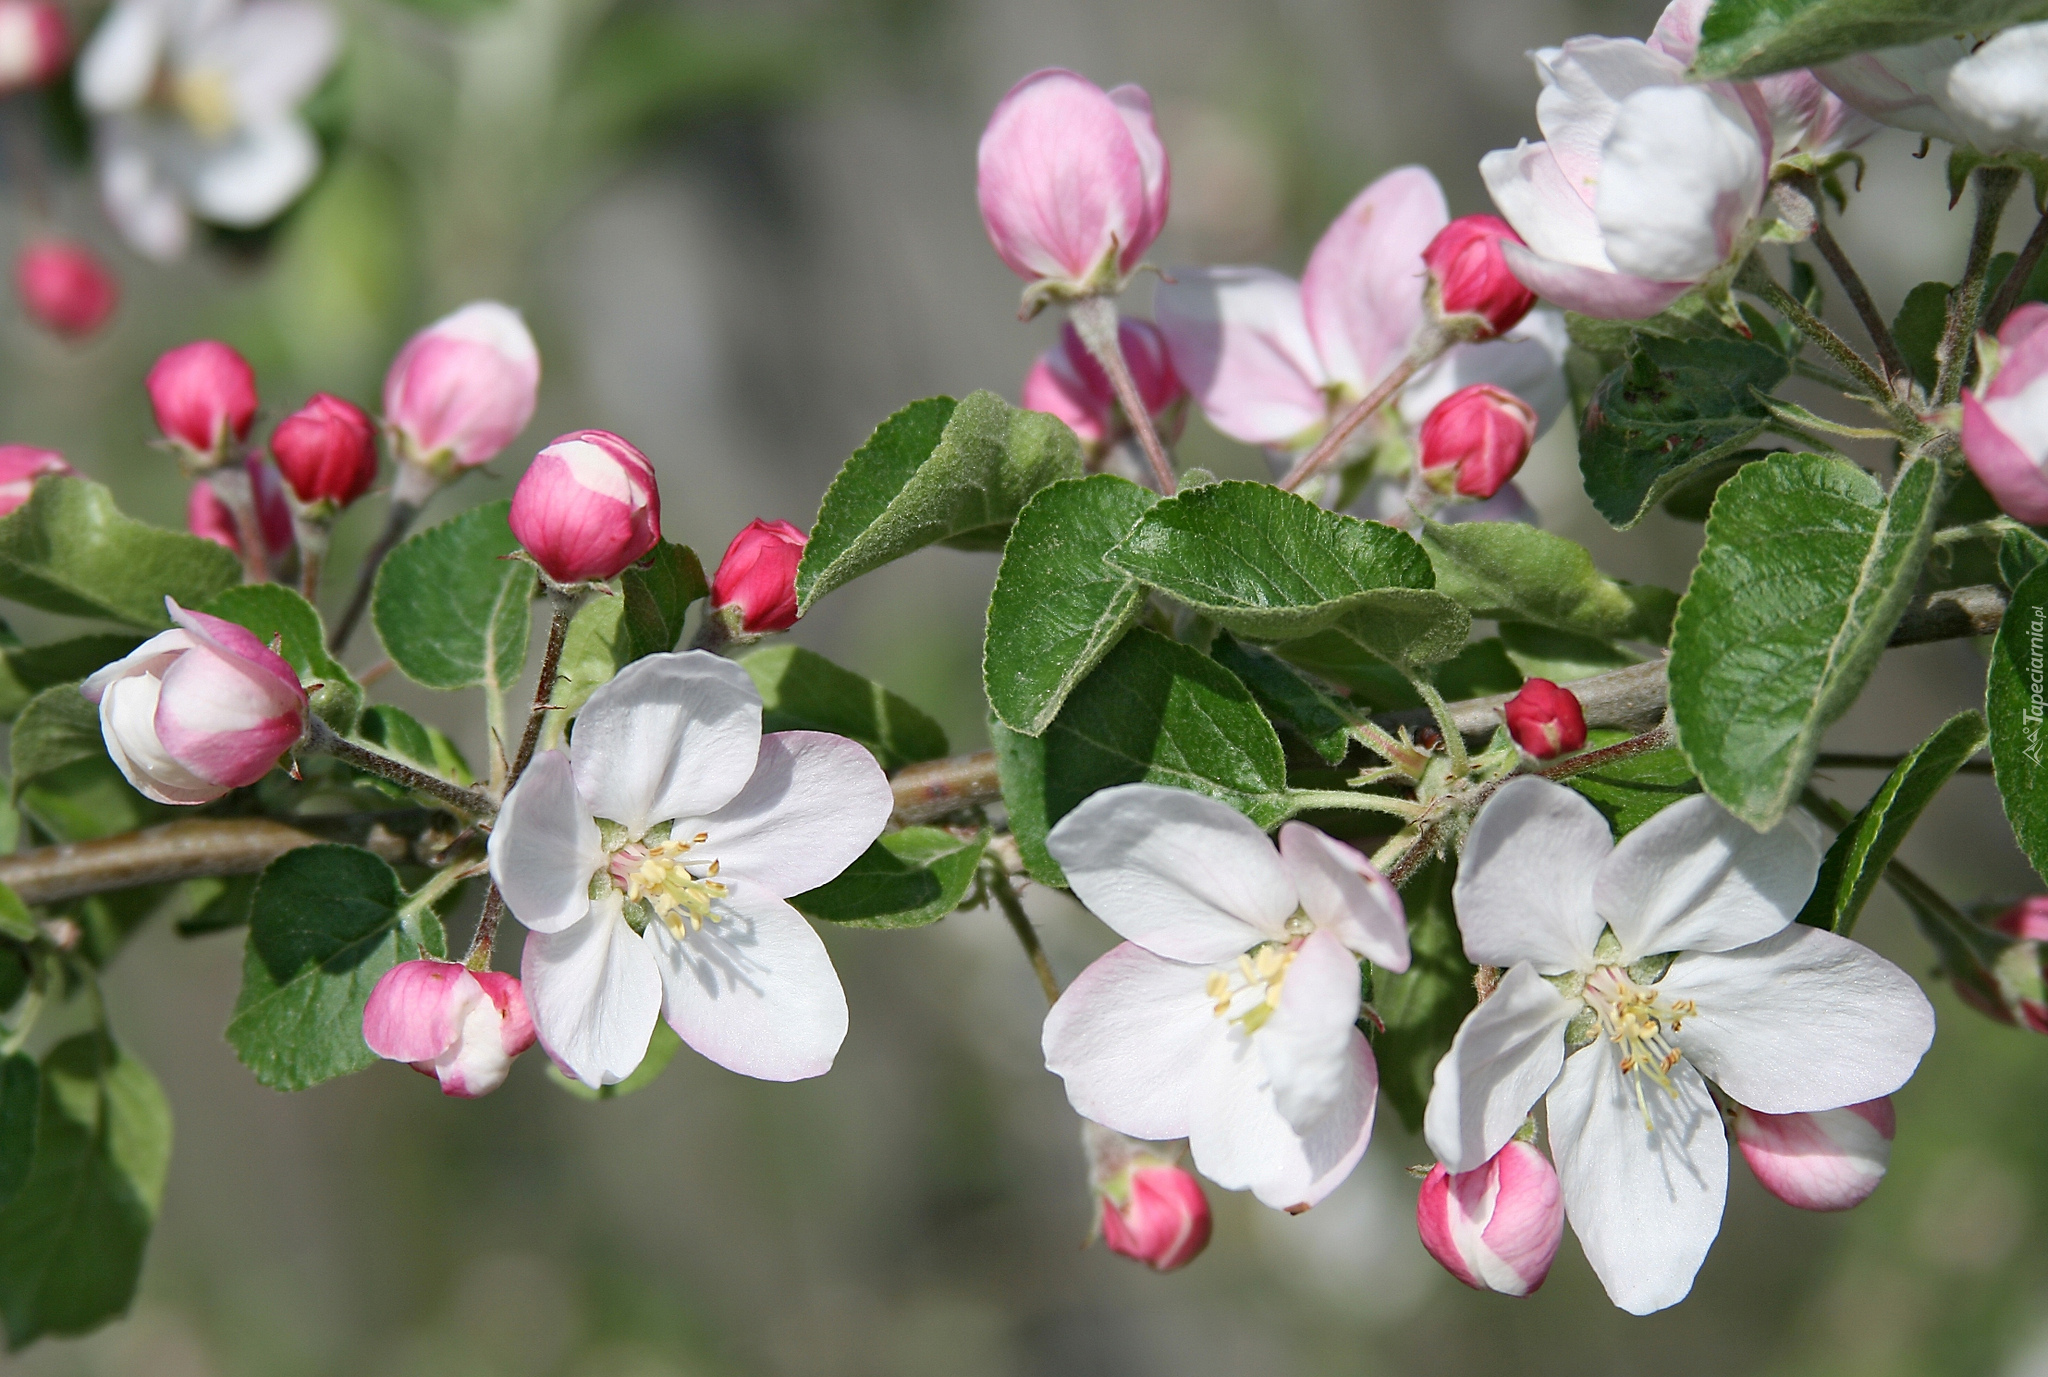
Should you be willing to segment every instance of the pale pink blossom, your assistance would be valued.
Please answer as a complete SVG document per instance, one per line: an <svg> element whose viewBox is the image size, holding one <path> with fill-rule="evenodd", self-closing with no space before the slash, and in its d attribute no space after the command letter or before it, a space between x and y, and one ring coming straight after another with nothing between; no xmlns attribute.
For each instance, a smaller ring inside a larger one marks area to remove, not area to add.
<svg viewBox="0 0 2048 1377"><path fill-rule="evenodd" d="M11 514L28 500L37 481L44 476L57 475L76 477L77 473L58 452L25 445L7 444L0 446L0 516Z"/></svg>
<svg viewBox="0 0 2048 1377"><path fill-rule="evenodd" d="M1513 1296L1530 1295L1543 1283L1561 1241L1566 1218L1556 1171L1539 1151L1524 1141L1512 1140L1482 1165L1465 1173L1450 1173L1441 1162L1432 1166L1420 1189L1417 1205L1417 1228L1427 1251L1466 1286Z"/></svg>
<svg viewBox="0 0 2048 1377"><path fill-rule="evenodd" d="M1815 69L1815 76L1843 100L1877 122L1912 131L1990 156L2048 152L2048 23L2014 25L1980 43L1971 33L1939 37L1922 43L1858 53Z"/></svg>
<svg viewBox="0 0 2048 1377"><path fill-rule="evenodd" d="M1800 154L1818 160L1857 145L1876 131L1876 122L1841 100L1809 69L1793 69L1753 80L1727 84L1752 111L1762 111L1772 135L1774 161L1781 163ZM1646 44L1650 48L1688 67L1696 58L1702 22L1712 0L1675 0L1663 11Z"/></svg>
<svg viewBox="0 0 2048 1377"><path fill-rule="evenodd" d="M384 419L393 432L395 453L403 465L395 497L417 502L457 472L489 461L509 445L531 418L537 404L541 362L534 341L518 312L496 301L477 301L457 310L414 335L395 358L384 381Z"/></svg>
<svg viewBox="0 0 2048 1377"><path fill-rule="evenodd" d="M1840 1211L1858 1205L1874 1191L1887 1171L1896 1118L1889 1096L1840 1108L1785 1114L1768 1114L1737 1105L1733 1126L1737 1145L1761 1185L1786 1203L1810 1211Z"/></svg>
<svg viewBox="0 0 2048 1377"><path fill-rule="evenodd" d="M2000 328L1995 347L1989 339L1979 338L1983 374L1974 390L1965 390L1962 400L1961 444L1971 468L2004 512L2028 524L2048 523L2048 303L2026 303L2012 312Z"/></svg>
<svg viewBox="0 0 2048 1377"><path fill-rule="evenodd" d="M416 1070L436 1077L445 1095L472 1098L489 1093L503 1083L515 1058L535 1043L535 1031L519 979L496 971L470 971L462 963L418 958L395 965L379 979L365 1005L362 1036L371 1050L384 1059L411 1064Z"/></svg>
<svg viewBox="0 0 2048 1377"><path fill-rule="evenodd" d="M1110 381L1070 323L1062 327L1059 343L1039 356L1024 380L1021 403L1028 409L1050 413L1066 423L1086 445L1101 447L1130 430ZM1145 408L1155 421L1166 419L1169 440L1176 433L1177 405L1187 394L1175 370L1164 337L1153 322L1126 318L1118 322L1119 345Z"/></svg>
<svg viewBox="0 0 2048 1377"><path fill-rule="evenodd" d="M553 583L564 585L602 581L615 577L649 552L660 539L660 498L652 465L637 448L616 435L602 431L580 431L559 437L538 453L514 490L509 519L513 534Z"/></svg>
<svg viewBox="0 0 2048 1377"><path fill-rule="evenodd" d="M83 245L68 240L41 239L24 248L15 264L15 284L25 310L35 321L62 337L81 338L97 331L114 311L119 299L118 281L97 255Z"/></svg>

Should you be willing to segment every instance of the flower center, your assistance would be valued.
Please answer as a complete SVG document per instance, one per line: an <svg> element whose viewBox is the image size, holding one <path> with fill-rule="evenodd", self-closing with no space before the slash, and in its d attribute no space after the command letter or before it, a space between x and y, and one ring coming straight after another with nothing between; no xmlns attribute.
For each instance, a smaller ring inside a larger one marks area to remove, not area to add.
<svg viewBox="0 0 2048 1377"><path fill-rule="evenodd" d="M179 72L171 81L171 103L205 139L218 140L233 132L236 126L236 114L232 89L224 73L210 68L198 68Z"/></svg>
<svg viewBox="0 0 2048 1377"><path fill-rule="evenodd" d="M685 921L690 932L701 928L705 920L719 921L711 902L728 895L728 887L717 879L720 864L716 859L692 862L683 857L708 839L702 831L687 840L672 838L654 844L630 843L612 853L609 870L614 881L625 891L627 902L644 902L679 938L686 935Z"/></svg>
<svg viewBox="0 0 2048 1377"><path fill-rule="evenodd" d="M1681 1050L1670 1038L1681 1030L1683 1019L1698 1013L1693 1000L1665 1001L1655 986L1637 986L1620 967L1602 966L1586 978L1582 997L1598 1016L1603 1032L1619 1046L1621 1072L1631 1078L1647 1130L1653 1125L1641 1084L1647 1077L1676 1099L1677 1092L1668 1075L1681 1059Z"/></svg>
<svg viewBox="0 0 2048 1377"><path fill-rule="evenodd" d="M1247 1035L1256 1032L1276 1012L1285 975L1294 957L1294 951L1279 943L1267 943L1239 956L1235 970L1220 969L1211 973L1205 986L1216 1016L1238 1024Z"/></svg>

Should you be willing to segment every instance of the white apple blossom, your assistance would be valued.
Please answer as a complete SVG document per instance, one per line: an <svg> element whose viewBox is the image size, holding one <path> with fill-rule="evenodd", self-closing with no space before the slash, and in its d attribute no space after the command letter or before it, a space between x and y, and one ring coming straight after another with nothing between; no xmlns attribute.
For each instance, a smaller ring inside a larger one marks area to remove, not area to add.
<svg viewBox="0 0 2048 1377"><path fill-rule="evenodd" d="M2048 22L2008 27L1980 45L1969 35L1945 37L1919 44L1861 53L1815 69L1816 76L1850 105L1878 121L1993 156L2017 152L2048 153Z"/></svg>
<svg viewBox="0 0 2048 1377"><path fill-rule="evenodd" d="M593 693L576 720L571 748L538 755L506 798L489 842L490 871L512 912L528 930L521 975L539 1040L558 1064L589 1085L619 1082L639 1066L658 1014L695 1050L730 1070L768 1080L802 1080L828 1071L848 1027L844 994L821 939L786 900L835 878L879 835L894 805L887 779L868 750L845 737L806 731L761 734L761 696L743 668L704 651L646 656Z"/></svg>
<svg viewBox="0 0 2048 1377"><path fill-rule="evenodd" d="M1356 1026L1361 1007L1360 955L1391 971L1405 970L1410 956L1400 896L1358 852L1300 823L1288 823L1275 846L1256 825L1223 803L1185 791L1135 783L1097 792L1060 821L1046 841L1079 899L1125 940L1077 977L1048 1015L1042 1039L1047 1068L1064 1078L1070 1102L1084 1118L1148 1141L1187 1138L1197 1169L1226 1189L1249 1189L1266 1205L1297 1211L1319 1202L1351 1172L1370 1139L1378 1081L1373 1055Z"/></svg>
<svg viewBox="0 0 2048 1377"><path fill-rule="evenodd" d="M177 258L189 245L192 217L232 228L255 228L275 218L309 185L319 167L320 145L297 111L330 71L339 53L341 29L330 8L307 0L118 0L99 25L78 61L79 100L95 119L95 158L103 202L116 227L139 253L159 261Z"/></svg>
<svg viewBox="0 0 2048 1377"><path fill-rule="evenodd" d="M1437 1069L1424 1123L1428 1143L1452 1173L1476 1169L1507 1144L1538 1100L1546 1102L1549 1138L1571 1226L1614 1303L1645 1315L1683 1299L1719 1228L1727 1184L1728 1144L1708 1079L1738 1103L1775 1115L1855 1105L1895 1091L1912 1073L1933 1037L1933 1010L1910 976L1855 942L1793 921L1814 883L1820 854L1815 836L1795 820L1759 835L1703 795L1668 807L1615 844L1603 816L1573 790L1526 776L1507 783L1475 818L1453 896L1467 957L1507 971L1494 992L1466 1019Z"/></svg>

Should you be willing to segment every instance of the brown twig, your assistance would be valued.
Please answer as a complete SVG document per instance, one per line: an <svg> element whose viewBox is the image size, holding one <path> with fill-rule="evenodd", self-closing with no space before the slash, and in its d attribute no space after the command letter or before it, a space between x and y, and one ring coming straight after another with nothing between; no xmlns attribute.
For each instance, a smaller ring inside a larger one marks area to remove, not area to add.
<svg viewBox="0 0 2048 1377"><path fill-rule="evenodd" d="M533 704L517 753L506 780L507 792L516 783L531 759L548 714L552 711L551 700L558 676L561 657L570 625L584 598L581 594L563 592L552 587L549 591L551 614L550 627Z"/></svg>
<svg viewBox="0 0 2048 1377"><path fill-rule="evenodd" d="M999 864L988 870L988 888L1003 911L1025 952L1049 1004L1056 1003L1062 992L1041 944L1006 870Z"/></svg>
<svg viewBox="0 0 2048 1377"><path fill-rule="evenodd" d="M2015 263L1984 311L1981 328L1988 333L1995 333L2016 305L2044 251L2048 249L2048 213L2037 219L2037 224L2017 256Z"/></svg>
<svg viewBox="0 0 2048 1377"><path fill-rule="evenodd" d="M390 505L386 526L376 542L365 556L350 601L329 635L329 650L336 654L342 652L369 603L376 576L384 559L403 538L420 511L418 506L394 497Z"/></svg>
<svg viewBox="0 0 2048 1377"><path fill-rule="evenodd" d="M183 821L91 841L61 844L0 856L0 880L26 904L51 903L90 894L166 882L257 873L286 851L317 843L322 839L279 822L258 818Z"/></svg>

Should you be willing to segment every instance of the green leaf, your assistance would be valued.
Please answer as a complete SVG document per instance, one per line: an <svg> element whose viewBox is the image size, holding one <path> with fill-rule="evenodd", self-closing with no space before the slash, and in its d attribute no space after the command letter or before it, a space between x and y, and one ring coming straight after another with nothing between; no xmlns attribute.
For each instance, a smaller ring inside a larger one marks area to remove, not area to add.
<svg viewBox="0 0 2048 1377"><path fill-rule="evenodd" d="M2011 530L2004 533L1997 556L2000 579L2009 590L2015 588L2035 569L2048 560L2048 541L2033 530Z"/></svg>
<svg viewBox="0 0 2048 1377"><path fill-rule="evenodd" d="M1669 338L1638 331L1633 337L1624 363L1601 383L1584 413L1579 461L1586 491L1601 514L1618 529L1630 528L1656 502L1744 447L1768 428L1771 418L1762 398L1788 376L1789 362L1783 354L1765 344L1733 338Z"/></svg>
<svg viewBox="0 0 2048 1377"><path fill-rule="evenodd" d="M140 643L140 638L122 633L96 633L32 647L19 647L0 651L0 721L13 721L37 692L61 684L76 684L100 668L124 657Z"/></svg>
<svg viewBox="0 0 2048 1377"><path fill-rule="evenodd" d="M945 732L934 719L896 694L806 648L785 644L751 652L739 661L761 692L764 706L763 731L809 730L829 732L850 738L867 747L887 770L948 755L950 748Z"/></svg>
<svg viewBox="0 0 2048 1377"><path fill-rule="evenodd" d="M1744 466L1780 451L1780 449L1749 448L1737 451L1697 470L1668 493L1661 504L1664 512L1675 519L1702 524L1710 513L1712 504L1721 487Z"/></svg>
<svg viewBox="0 0 2048 1377"><path fill-rule="evenodd" d="M126 781L105 751L96 707L84 698L74 683L50 687L34 697L16 720L8 741L13 797L21 812L58 842L77 842L117 834L168 819L176 810L149 801Z"/></svg>
<svg viewBox="0 0 2048 1377"><path fill-rule="evenodd" d="M52 687L36 695L18 716L9 738L9 771L17 797L28 783L78 761L107 760L97 707L83 696L75 682Z"/></svg>
<svg viewBox="0 0 2048 1377"><path fill-rule="evenodd" d="M1679 610L1670 665L1670 702L1682 748L1709 793L1754 828L1772 827L1799 795L1825 729L1846 712L1874 668L1911 593L1929 545L1938 505L1938 465L1922 457L1905 463L1888 498L1873 477L1843 459L1787 453L1749 466L1725 487L1706 526L1707 543Z"/></svg>
<svg viewBox="0 0 2048 1377"><path fill-rule="evenodd" d="M1497 628L1507 656L1525 678L1544 678L1561 685L1640 663L1641 658L1625 648L1600 639L1521 622L1502 621Z"/></svg>
<svg viewBox="0 0 2048 1377"><path fill-rule="evenodd" d="M450 781L466 786L474 783L474 775L455 743L440 730L421 723L403 710L390 705L378 704L364 709L358 722L356 735L364 742L391 756Z"/></svg>
<svg viewBox="0 0 2048 1377"><path fill-rule="evenodd" d="M1660 644L1667 640L1678 597L1656 586L1624 584L1598 574L1589 552L1575 542L1519 522L1468 522L1449 524L1425 521L1419 539L1433 564L1437 589L1458 601L1476 617L1525 622L1603 640L1634 639Z"/></svg>
<svg viewBox="0 0 2048 1377"><path fill-rule="evenodd" d="M1753 78L1780 71L1816 65L1863 51L1911 44L1968 31L1984 32L2048 17L2045 0L1716 0L1703 22L1700 44L1690 74L1698 79Z"/></svg>
<svg viewBox="0 0 2048 1377"><path fill-rule="evenodd" d="M279 637L282 655L307 685L318 683L320 687L310 690L310 707L327 725L344 734L354 731L364 693L342 665L326 652L326 633L318 611L296 593L275 583L234 587L212 599L202 610L250 629L267 643Z"/></svg>
<svg viewBox="0 0 2048 1377"><path fill-rule="evenodd" d="M133 521L120 513L107 487L76 478L50 477L37 481L27 503L0 521L0 596L53 612L110 620L153 632L171 627L164 600L167 595L186 607L199 607L241 579L236 556L210 541Z"/></svg>
<svg viewBox="0 0 2048 1377"><path fill-rule="evenodd" d="M1984 745L1988 732L1985 718L1971 710L1953 717L1903 759L1864 807L1837 836L1822 862L1815 886L1797 921L1848 935L1896 851L1920 815L1955 771Z"/></svg>
<svg viewBox="0 0 2048 1377"><path fill-rule="evenodd" d="M1335 698L1269 651L1239 642L1224 632L1211 647L1211 657L1245 683L1270 719L1302 738L1327 764L1341 764L1351 745L1348 715Z"/></svg>
<svg viewBox="0 0 2048 1377"><path fill-rule="evenodd" d="M1386 1027L1371 1034L1383 1094L1412 1134L1420 1130L1436 1064L1448 1050L1462 1020L1476 1005L1475 968L1465 957L1451 901L1454 864L1435 859L1419 869L1401 892L1409 923L1411 961L1407 971L1397 974L1371 967L1372 1006Z"/></svg>
<svg viewBox="0 0 2048 1377"><path fill-rule="evenodd" d="M1700 785L1679 749L1668 747L1566 777L1564 783L1586 797L1606 817L1617 839L1636 828L1670 805L1701 792ZM1603 730L1589 733L1587 746L1595 748L1616 744L1628 738L1629 733Z"/></svg>
<svg viewBox="0 0 2048 1377"><path fill-rule="evenodd" d="M937 541L961 541L973 548L995 548L1030 496L1054 482L1081 476L1079 441L1054 417L1013 407L991 392L977 391L960 402L942 396L915 402L887 419L845 465L824 496L796 577L800 611L807 612L818 598L860 575Z"/></svg>
<svg viewBox="0 0 2048 1377"><path fill-rule="evenodd" d="M478 506L406 540L389 555L377 575L371 616L388 654L403 672L425 687L449 690L483 686L496 693L517 681L525 665L537 575L531 565L505 557L520 549L507 524L509 500Z"/></svg>
<svg viewBox="0 0 2048 1377"><path fill-rule="evenodd" d="M0 1058L0 1211L11 1202L30 1174L39 1115L40 1077L38 1067L32 1058L19 1052Z"/></svg>
<svg viewBox="0 0 2048 1377"><path fill-rule="evenodd" d="M24 943L32 943L38 940L41 934L33 917L14 890L4 884L0 884L0 936ZM7 1002L0 1002L0 1011L5 1011Z"/></svg>
<svg viewBox="0 0 2048 1377"><path fill-rule="evenodd" d="M1917 382L1931 391L1937 379L1936 351L1945 329L1950 284L1930 280L1919 284L1908 292L1893 322L1893 335Z"/></svg>
<svg viewBox="0 0 2048 1377"><path fill-rule="evenodd" d="M2044 768L2044 702L2048 702L2048 563L2034 569L2014 591L1993 647L1987 683L1987 714L1995 779L2010 826L2024 854L2043 877L2048 879L2048 768Z"/></svg>
<svg viewBox="0 0 2048 1377"><path fill-rule="evenodd" d="M1033 496L1018 516L1005 549L989 605L983 663L984 690L995 715L1012 729L1033 736L1044 730L1076 684L1099 663L1134 618L1145 596L1142 585L1103 559L1158 500L1157 495L1117 476L1103 474L1053 484Z"/></svg>
<svg viewBox="0 0 2048 1377"><path fill-rule="evenodd" d="M261 876L251 874L187 882L186 889L189 915L177 921L175 929L179 936L190 938L244 926L248 923L254 896Z"/></svg>
<svg viewBox="0 0 2048 1377"><path fill-rule="evenodd" d="M362 1039L363 1008L376 981L398 962L446 953L439 921L430 911L417 916L417 933L401 925L402 896L396 874L378 857L350 846L318 845L287 852L265 869L252 904L241 994L227 1028L227 1039L261 1084L280 1090L298 1090L368 1067L377 1060Z"/></svg>
<svg viewBox="0 0 2048 1377"><path fill-rule="evenodd" d="M1132 629L1071 695L1051 725L1036 740L1001 728L998 721L992 730L1006 807L1029 872L1042 883L1065 887L1064 875L1043 844L1051 826L1088 796L1106 787L1139 781L1192 790L1228 803L1267 829L1289 817L1284 754L1277 736L1246 686L1223 667L1194 649L1142 628Z"/></svg>
<svg viewBox="0 0 2048 1377"><path fill-rule="evenodd" d="M613 1099L638 1092L653 1083L667 1067L683 1045L680 1038L664 1019L656 1019L647 1049L639 1065L625 1078L618 1082L594 1087L583 1084L566 1074L551 1061L548 1066L548 1079L577 1098L593 1102Z"/></svg>
<svg viewBox="0 0 2048 1377"><path fill-rule="evenodd" d="M843 873L821 887L793 897L790 902L805 915L844 926L877 929L914 928L933 923L957 909L973 887L976 870L991 835L986 830L966 839L939 828L913 827L882 835Z"/></svg>
<svg viewBox="0 0 2048 1377"><path fill-rule="evenodd" d="M171 1147L171 1119L161 1088L143 1064L122 1052L103 1032L76 1035L53 1049L43 1061L34 1154L28 1175L0 1215L0 1315L4 1315L10 1348L19 1349L42 1335L80 1335L125 1312L133 1296L147 1241L160 1205Z"/></svg>
<svg viewBox="0 0 2048 1377"><path fill-rule="evenodd" d="M674 650L682 635L688 608L709 591L700 561L692 549L662 541L644 560L625 571L615 583L614 596L596 596L574 616L564 646L553 703L570 712L580 707L596 689L638 658Z"/></svg>

